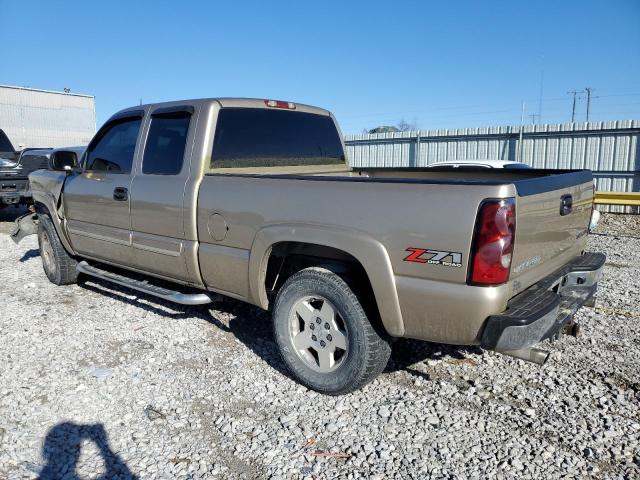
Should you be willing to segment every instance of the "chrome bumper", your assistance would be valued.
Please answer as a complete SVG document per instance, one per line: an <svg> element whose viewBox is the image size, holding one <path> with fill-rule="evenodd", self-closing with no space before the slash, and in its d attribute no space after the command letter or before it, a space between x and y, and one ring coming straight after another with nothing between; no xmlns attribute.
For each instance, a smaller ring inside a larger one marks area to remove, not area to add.
<svg viewBox="0 0 640 480"><path fill-rule="evenodd" d="M509 301L507 310L501 314L490 316L486 321L481 340L481 347L505 353L526 349L544 340L559 335L564 328L571 323L576 311L584 305L592 305L598 282L601 276L606 258L603 253L587 253L570 262L560 269L537 283Z"/></svg>

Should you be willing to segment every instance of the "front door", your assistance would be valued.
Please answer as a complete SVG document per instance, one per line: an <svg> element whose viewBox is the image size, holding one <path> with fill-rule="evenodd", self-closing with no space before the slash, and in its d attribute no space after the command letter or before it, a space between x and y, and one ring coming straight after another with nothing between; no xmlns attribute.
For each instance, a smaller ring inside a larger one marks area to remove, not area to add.
<svg viewBox="0 0 640 480"><path fill-rule="evenodd" d="M106 124L98 133L87 149L82 173L68 178L64 186L63 203L67 220L67 228L73 248L82 255L126 266L131 264L132 258L130 214L130 196L129 192L133 175L132 171L142 120L142 112L138 112L129 116L123 116Z"/></svg>

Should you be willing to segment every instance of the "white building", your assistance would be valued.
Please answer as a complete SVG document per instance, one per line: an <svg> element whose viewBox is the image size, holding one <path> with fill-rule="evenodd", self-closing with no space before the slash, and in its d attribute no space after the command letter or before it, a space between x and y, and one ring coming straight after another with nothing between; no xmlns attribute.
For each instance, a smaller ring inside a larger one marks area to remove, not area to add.
<svg viewBox="0 0 640 480"><path fill-rule="evenodd" d="M29 147L60 147L78 145L86 145L91 139L96 129L95 97L73 93L50 91L21 87L0 85L0 129L8 138L16 151Z"/></svg>

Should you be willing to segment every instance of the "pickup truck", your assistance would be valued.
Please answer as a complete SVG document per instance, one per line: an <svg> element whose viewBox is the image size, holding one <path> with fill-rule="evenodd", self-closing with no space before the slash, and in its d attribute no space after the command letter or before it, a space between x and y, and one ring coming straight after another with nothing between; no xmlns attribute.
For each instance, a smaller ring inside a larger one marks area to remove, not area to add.
<svg viewBox="0 0 640 480"><path fill-rule="evenodd" d="M341 394L365 385L386 368L394 338L405 337L449 344L476 345L542 365L549 354L535 345L564 333L577 334L573 316L577 309L592 302L605 258L603 254L585 252L595 184L589 170L485 169L351 169L346 161L343 142L334 117L324 109L284 101L216 98L135 106L117 113L98 131L82 157L53 155L51 168L30 174L36 213L20 219L13 236L17 241L26 233L37 232L45 274L56 286L76 282L79 275L92 276L181 304L208 304L213 291L272 311L274 338L287 368L300 383L326 394Z"/></svg>
<svg viewBox="0 0 640 480"><path fill-rule="evenodd" d="M28 178L29 173L39 169L47 168L52 149L27 148L18 153L12 155L18 157L14 160L11 158L0 158L0 209L10 205L16 206L29 204L32 201Z"/></svg>

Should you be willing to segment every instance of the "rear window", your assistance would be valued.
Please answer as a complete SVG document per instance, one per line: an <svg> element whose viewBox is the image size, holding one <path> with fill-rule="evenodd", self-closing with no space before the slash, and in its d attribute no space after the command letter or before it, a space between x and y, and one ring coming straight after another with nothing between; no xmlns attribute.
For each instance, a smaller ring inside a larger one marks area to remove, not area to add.
<svg viewBox="0 0 640 480"><path fill-rule="evenodd" d="M39 154L30 154L26 153L21 156L20 162L20 169L31 171L39 169L47 169L49 165L49 157L45 155Z"/></svg>
<svg viewBox="0 0 640 480"><path fill-rule="evenodd" d="M256 167L272 167L343 164L345 160L341 142L335 125L331 117L303 112L254 108L223 108L219 112L210 169Z"/></svg>

